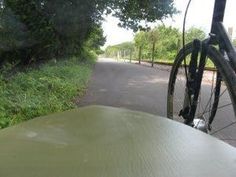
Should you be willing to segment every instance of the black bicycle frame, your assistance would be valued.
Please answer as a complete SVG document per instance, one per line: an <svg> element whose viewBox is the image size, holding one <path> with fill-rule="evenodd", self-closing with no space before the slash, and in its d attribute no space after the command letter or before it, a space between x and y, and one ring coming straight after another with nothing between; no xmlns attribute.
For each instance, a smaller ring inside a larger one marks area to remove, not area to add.
<svg viewBox="0 0 236 177"><path fill-rule="evenodd" d="M224 49L227 54L229 58L231 66L234 70L236 73L236 54L235 49L227 33L227 32L222 23L223 21L225 11L226 3L227 0L215 0L215 2L213 16L211 30L211 34L216 35L216 44L219 44L220 49Z"/></svg>
<svg viewBox="0 0 236 177"><path fill-rule="evenodd" d="M190 99L190 108L188 113L186 112L188 115L181 114L185 119L185 123L189 125L193 125L192 123L194 119L196 111L199 93L200 91L202 79L206 61L207 51L208 46L212 44L216 45L220 45L219 46L222 56L226 52L228 56L230 63L231 67L236 71L236 53L233 45L222 23L223 21L226 3L226 0L215 0L215 3L213 16L211 30L210 38L202 42L201 53L199 64L198 71L196 71L197 66L196 68L197 63L195 62L191 62L189 66L189 73L191 78L188 79L190 79L187 84L188 90L188 95ZM199 51L199 47L194 45L194 49L191 58L191 60L197 61L198 56L195 53ZM213 121L216 110L215 110L212 115L214 116L210 118L210 123ZM216 98L213 105L217 106L218 104L218 98ZM220 86L219 78L217 84L219 84L217 88L219 94ZM194 83L191 83L192 78L194 81ZM196 39L195 44L197 41ZM219 77L221 76L216 75Z"/></svg>
<svg viewBox="0 0 236 177"><path fill-rule="evenodd" d="M223 22L219 22L215 24L215 29L217 33L216 34L218 39L218 43L220 47L220 48L224 49L228 56L231 66L234 70L236 73L236 52L234 47L222 23Z"/></svg>
<svg viewBox="0 0 236 177"><path fill-rule="evenodd" d="M215 25L218 22L223 22L225 9L226 4L226 0L215 0L214 9L212 21L211 33L216 34Z"/></svg>

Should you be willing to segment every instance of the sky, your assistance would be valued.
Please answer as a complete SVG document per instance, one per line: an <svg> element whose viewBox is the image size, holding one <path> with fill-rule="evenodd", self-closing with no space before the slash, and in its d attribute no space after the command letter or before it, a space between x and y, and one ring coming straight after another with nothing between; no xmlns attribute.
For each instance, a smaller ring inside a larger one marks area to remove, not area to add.
<svg viewBox="0 0 236 177"><path fill-rule="evenodd" d="M186 25L186 29L192 27L202 28L205 32L209 32L210 28L214 4L214 0L192 0L188 13ZM124 29L117 26L119 20L111 16L106 16L103 24L104 34L106 36L107 42L103 48L109 45L113 45L128 41L132 41L134 34L131 30ZM188 0L174 0L175 6L181 13L174 15L172 19L171 18L164 20L165 25L167 25L182 29L183 19L184 13ZM226 28L230 27L234 27L233 37L236 37L236 0L227 0L224 20L224 24ZM157 22L156 24L151 24L156 27L158 24Z"/></svg>

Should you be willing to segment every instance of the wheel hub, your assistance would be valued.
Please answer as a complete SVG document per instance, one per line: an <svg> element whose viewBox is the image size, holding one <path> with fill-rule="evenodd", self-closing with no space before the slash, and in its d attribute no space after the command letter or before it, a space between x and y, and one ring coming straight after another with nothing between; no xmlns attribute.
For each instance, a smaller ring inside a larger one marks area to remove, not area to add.
<svg viewBox="0 0 236 177"><path fill-rule="evenodd" d="M194 119L193 124L194 124L193 127L205 133L208 133L208 128L206 127L208 127L206 123L203 119Z"/></svg>

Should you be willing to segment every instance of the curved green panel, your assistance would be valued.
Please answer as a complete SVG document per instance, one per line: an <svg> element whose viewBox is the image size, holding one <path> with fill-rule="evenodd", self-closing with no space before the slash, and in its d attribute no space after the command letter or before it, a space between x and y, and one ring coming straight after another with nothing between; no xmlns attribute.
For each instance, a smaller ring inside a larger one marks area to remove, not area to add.
<svg viewBox="0 0 236 177"><path fill-rule="evenodd" d="M0 131L0 176L3 177L159 177L181 177L197 177L204 176L211 177L235 176L236 172L236 149L210 136L178 123L173 122L167 119L144 113L115 108L100 106L90 106L65 112L37 118L33 120Z"/></svg>

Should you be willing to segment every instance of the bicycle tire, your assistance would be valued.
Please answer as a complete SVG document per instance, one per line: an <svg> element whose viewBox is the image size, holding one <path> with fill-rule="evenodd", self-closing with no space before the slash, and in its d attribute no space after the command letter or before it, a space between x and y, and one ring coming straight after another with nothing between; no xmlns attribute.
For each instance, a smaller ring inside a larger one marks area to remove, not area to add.
<svg viewBox="0 0 236 177"><path fill-rule="evenodd" d="M220 74L221 75L229 93L230 98L232 103L233 111L233 113L235 119L236 103L235 105L236 97L236 76L234 71L227 60L221 55L221 53L212 46L208 46L207 52L207 56L214 64L217 70ZM176 80L179 68L181 67L181 63L183 62L185 57L189 56L192 53L193 49L193 41L185 46L185 48L180 50L175 59L170 74L168 87L167 100L167 117L171 119L174 119L174 112L173 110L175 105L173 105Z"/></svg>

